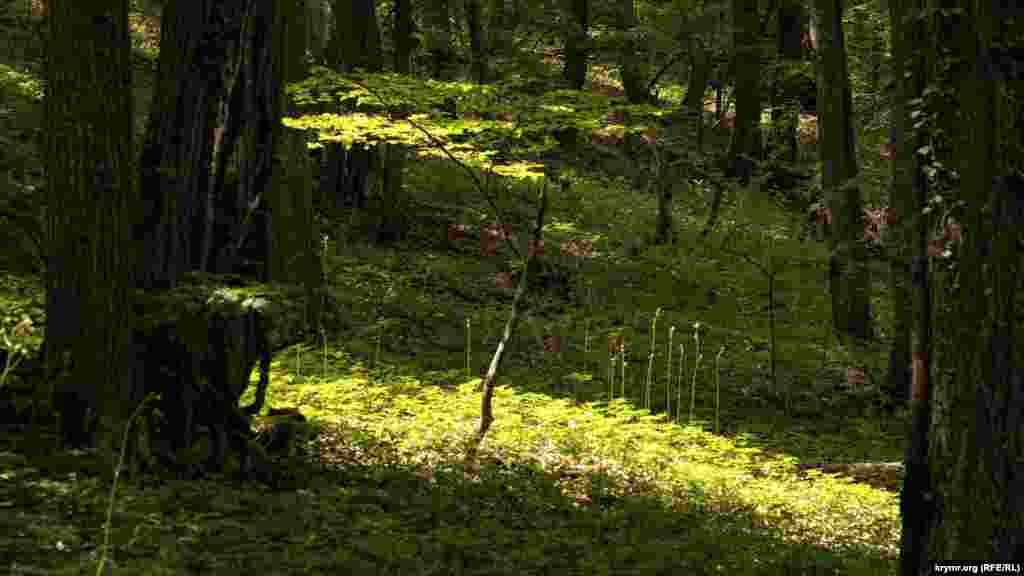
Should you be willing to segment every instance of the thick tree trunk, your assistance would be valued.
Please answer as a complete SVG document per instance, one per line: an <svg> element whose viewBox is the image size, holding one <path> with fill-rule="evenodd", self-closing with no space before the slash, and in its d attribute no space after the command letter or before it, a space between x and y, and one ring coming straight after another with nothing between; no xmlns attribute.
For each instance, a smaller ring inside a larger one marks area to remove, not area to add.
<svg viewBox="0 0 1024 576"><path fill-rule="evenodd" d="M241 0L221 3L209 0L191 3L167 2L162 20L159 79L150 113L140 165L144 205L143 221L138 232L145 267L139 271L139 283L142 288L174 287L181 273L199 269L208 259L201 253L211 244L203 238L211 229L207 212L211 204L207 195L216 121L215 105L224 87L223 69L226 56L225 41L236 34L245 3Z"/></svg>
<svg viewBox="0 0 1024 576"><path fill-rule="evenodd" d="M135 256L131 225L138 215L139 201L133 162L133 109L127 0L97 0L93 2L57 2L49 7L46 73L46 161L48 206L47 217L47 362L56 369L55 389L62 413L64 440L73 445L88 443L86 420L89 406L95 411L97 441L109 465L114 463L130 408L130 355L133 321L131 295Z"/></svg>
<svg viewBox="0 0 1024 576"><path fill-rule="evenodd" d="M955 54L978 55L964 60L958 74L959 120L956 148L960 178L957 199L964 203L959 219L963 232L947 234L949 242L933 251L951 250L953 259L935 258L936 296L936 330L935 381L928 453L933 502L928 522L928 558L962 560L982 558L987 562L1019 562L1024 555L1024 382L1024 346L1020 343L1023 253L1020 249L1024 227L1024 188L1020 175L1020 133L1024 111L1011 83L1001 81L990 60L994 47L1021 37L1021 23L998 25L990 3L959 2L960 15L946 18L944 25L955 39Z"/></svg>

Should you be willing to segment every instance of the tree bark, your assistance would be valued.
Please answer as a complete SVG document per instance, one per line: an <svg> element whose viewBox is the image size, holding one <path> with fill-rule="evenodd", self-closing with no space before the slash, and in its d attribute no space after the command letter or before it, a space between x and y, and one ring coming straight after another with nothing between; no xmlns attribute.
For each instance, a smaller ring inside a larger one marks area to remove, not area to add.
<svg viewBox="0 0 1024 576"><path fill-rule="evenodd" d="M224 87L225 41L236 34L246 1L221 2L202 0L187 4L175 1L166 3L161 23L161 47L159 77L149 117L140 165L144 204L143 221L137 232L145 265L138 277L140 288L170 288L176 285L181 273L201 269L208 261L202 252L211 245L203 239L210 229L208 211L211 205L207 193L216 123L216 104Z"/></svg>
<svg viewBox="0 0 1024 576"><path fill-rule="evenodd" d="M527 289L529 279L536 269L539 249L531 248L520 279L505 328L482 382L481 415L475 443L471 448L468 460L471 460L494 420L492 402L497 379L504 354L514 335L518 324L521 301ZM543 223L548 204L546 183L542 183L539 198L539 204L536 221L532 236L532 247L542 246Z"/></svg>
<svg viewBox="0 0 1024 576"><path fill-rule="evenodd" d="M481 0L465 0L466 22L469 35L471 59L471 77L477 84L483 84L486 78L486 56L484 52L484 38Z"/></svg>
<svg viewBox="0 0 1024 576"><path fill-rule="evenodd" d="M634 4L635 0L619 0L618 26L622 43L620 57L620 74L624 90L628 101L632 104L650 103L654 100L648 89L648 84L645 80L645 67L639 56L640 43L638 35L636 9Z"/></svg>
<svg viewBox="0 0 1024 576"><path fill-rule="evenodd" d="M704 114L704 95L710 71L710 64L703 40L695 34L691 37L690 46L690 70L688 88L684 103L684 107L691 123L693 136L694 147L697 154L702 154L703 150Z"/></svg>
<svg viewBox="0 0 1024 576"><path fill-rule="evenodd" d="M959 118L955 141L960 179L955 199L963 203L959 216L961 245L952 241L941 248L953 251L953 258L935 258L936 301L936 345L933 400L928 459L933 489L927 536L929 558L957 560L983 558L988 562L1019 561L1024 553L1024 411L1024 348L1020 341L1023 253L1020 248L1024 215L1020 136L1022 109L1018 87L1014 87L993 67L992 56L996 46L1020 42L1022 23L1001 22L992 12L992 3L958 2L959 14L936 14L936 18L954 39L953 54L973 56L962 60L956 74Z"/></svg>
<svg viewBox="0 0 1024 576"><path fill-rule="evenodd" d="M451 10L448 0L429 0L424 19L426 23L425 38L427 51L432 57L432 65L431 76L436 79L449 81L454 80L457 71L456 66L454 49L452 45L452 36L450 20Z"/></svg>
<svg viewBox="0 0 1024 576"><path fill-rule="evenodd" d="M274 125L272 146L275 158L268 206L274 222L269 249L269 278L274 281L305 286L307 326L319 326L319 303L320 273L317 252L318 234L313 216L311 168L306 145L306 132L287 127L279 120ZM285 89L287 84L301 81L307 73L304 22L292 8L294 2L275 0L274 59L272 70L274 76L273 117L280 118L297 113L296 105L289 100Z"/></svg>
<svg viewBox="0 0 1024 576"><path fill-rule="evenodd" d="M854 350L871 337L869 297L869 282L866 265L866 249L860 238L863 231L861 197L855 181L857 173L852 120L852 103L842 25L842 0L816 0L817 17L819 22L818 105L819 148L822 165L822 184L826 191L827 204L832 216L830 271L830 291L832 298L833 327L843 344Z"/></svg>
<svg viewBox="0 0 1024 576"><path fill-rule="evenodd" d="M565 0L565 16L568 23L564 31L563 41L565 56L565 61L563 71L563 78L570 87L577 90L581 90L585 83L587 74L589 11L588 0Z"/></svg>
<svg viewBox="0 0 1024 576"><path fill-rule="evenodd" d="M46 349L48 365L57 367L55 386L63 418L62 435L71 446L88 442L86 427L87 407L95 409L96 439L106 462L105 471L111 474L130 409L131 339L134 320L130 303L135 257L131 226L138 214L139 200L133 162L133 109L127 0L97 0L93 2L55 2L49 7L48 22L45 159L47 170L47 239L46 306L47 310Z"/></svg>
<svg viewBox="0 0 1024 576"><path fill-rule="evenodd" d="M760 99L760 60L758 0L733 0L734 30L733 29L734 49L736 116L729 152L728 175L738 178L742 185L746 185L753 174L755 161L761 159L763 146L760 127L761 108Z"/></svg>
<svg viewBox="0 0 1024 576"><path fill-rule="evenodd" d="M922 59L910 49L923 37L919 26L905 21L912 3L908 0L889 0L894 78L895 85L892 118L893 178L889 204L892 214L887 238L889 245L889 280L893 300L894 318L893 332L885 387L887 395L895 404L903 403L909 398L911 375L911 339L913 310L911 286L912 282L911 269L915 232L923 228L920 211L923 207L914 193L915 179L921 169L916 154L912 153L923 144L911 128L909 101L920 96L926 82Z"/></svg>
<svg viewBox="0 0 1024 576"><path fill-rule="evenodd" d="M413 5L411 0L394 0L394 40L395 44L394 63L394 72L401 74L408 74L412 72L412 55L417 45L417 41L414 36L416 27L413 16Z"/></svg>

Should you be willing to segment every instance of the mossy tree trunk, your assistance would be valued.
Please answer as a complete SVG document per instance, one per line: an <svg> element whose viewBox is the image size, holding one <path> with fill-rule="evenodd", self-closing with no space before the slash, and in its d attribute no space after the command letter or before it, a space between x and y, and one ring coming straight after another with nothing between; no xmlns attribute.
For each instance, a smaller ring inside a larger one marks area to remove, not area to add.
<svg viewBox="0 0 1024 576"><path fill-rule="evenodd" d="M893 185L890 204L893 213L890 235L890 282L893 289L894 323L886 387L890 398L898 402L909 398L910 414L905 454L905 475L901 495L901 564L904 574L917 574L929 565L928 538L931 521L928 450L932 390L930 361L932 344L932 287L927 244L930 227L926 209L929 192L920 156L915 152L929 140L924 131L913 127L911 102L918 98L933 76L934 45L930 49L928 20L907 17L919 11L928 0L890 0L890 13L892 17L892 45L896 80L893 113L894 142Z"/></svg>
<svg viewBox="0 0 1024 576"><path fill-rule="evenodd" d="M71 445L87 443L86 420L89 405L95 410L97 442L107 462L105 471L111 473L130 408L132 315L131 294L135 258L132 225L138 214L139 201L134 162L131 63L127 0L97 0L90 2L55 2L49 7L46 73L46 161L48 206L46 219L48 263L46 275L47 361L57 375L52 383L63 415L63 437Z"/></svg>
<svg viewBox="0 0 1024 576"><path fill-rule="evenodd" d="M891 40L895 86L892 117L893 140L892 187L889 197L891 213L889 231L887 235L889 262L889 279L894 311L893 330L886 381L884 388L891 401L897 404L905 402L909 396L911 376L911 341L913 310L911 265L913 254L914 238L924 226L921 211L923 207L914 191L915 179L919 182L921 166L915 151L923 144L923 140L912 127L909 102L920 96L926 83L925 66L919 51L914 49L925 36L919 21L905 21L916 0L888 0L891 23Z"/></svg>
<svg viewBox="0 0 1024 576"><path fill-rule="evenodd" d="M956 40L950 55L960 56L955 88L959 103L958 125L954 137L960 180L949 201L964 203L954 214L962 229L941 248L950 250L952 258L937 257L933 260L936 283L934 381L927 457L932 499L925 518L926 557L955 560L984 558L986 562L1018 562L1024 553L1024 369L1024 347L1020 341L1024 283L1024 253L1020 249L1024 227L1024 149L1020 132L1024 129L1024 108L1021 104L1020 65L1007 48L1020 50L1023 23L1006 21L1006 15L992 13L996 3L960 1L954 4L961 12L934 13L935 20ZM919 395L915 381L912 397Z"/></svg>

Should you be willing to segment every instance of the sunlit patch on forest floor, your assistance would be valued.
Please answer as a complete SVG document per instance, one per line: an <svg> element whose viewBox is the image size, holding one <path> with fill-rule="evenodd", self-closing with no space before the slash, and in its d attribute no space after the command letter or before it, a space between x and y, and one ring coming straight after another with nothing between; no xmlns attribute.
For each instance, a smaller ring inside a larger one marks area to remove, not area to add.
<svg viewBox="0 0 1024 576"><path fill-rule="evenodd" d="M305 448L320 464L292 462L277 489L212 481L121 486L112 517L112 557L123 574L238 573L249 569L273 573L449 574L460 571L492 574L593 573L813 573L874 574L891 572L899 534L896 495L828 476L799 474L793 457L768 456L759 449L689 427L677 427L617 400L610 408L499 388L495 404L500 416L474 465L465 463L461 448L475 425L479 397L472 380L449 390L423 384L392 369L369 370L335 357L327 380L312 376L300 384L276 383L273 404L299 406L319 427L318 439ZM77 573L94 562L109 493L93 478L73 474L73 464L56 465L46 473L7 462L0 490L1 524L0 554L16 573Z"/></svg>

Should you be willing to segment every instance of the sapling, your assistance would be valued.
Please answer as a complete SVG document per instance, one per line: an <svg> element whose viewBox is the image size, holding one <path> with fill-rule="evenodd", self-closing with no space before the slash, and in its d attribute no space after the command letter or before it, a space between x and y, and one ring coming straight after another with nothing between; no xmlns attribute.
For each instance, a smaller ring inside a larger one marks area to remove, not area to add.
<svg viewBox="0 0 1024 576"><path fill-rule="evenodd" d="M293 384L301 384L305 381L302 375L302 371L301 350L302 346L298 345L296 348L296 375L293 380Z"/></svg>
<svg viewBox="0 0 1024 576"><path fill-rule="evenodd" d="M384 327L382 322L378 325L377 338L377 344L373 364L375 368L378 364L380 357L382 341Z"/></svg>
<svg viewBox="0 0 1024 576"><path fill-rule="evenodd" d="M725 350L724 344L716 356L715 365L716 387L715 410L715 425L714 430L715 434L719 434L720 412L720 359Z"/></svg>
<svg viewBox="0 0 1024 576"><path fill-rule="evenodd" d="M585 321L585 331L584 354L584 372L587 372L589 368L588 364L589 354L589 317Z"/></svg>
<svg viewBox="0 0 1024 576"><path fill-rule="evenodd" d="M682 380L685 363L685 347L683 343L679 343L679 353L680 357L678 375L676 380L677 384L676 389L677 394L676 399L677 399L676 406L676 420L678 423L681 419Z"/></svg>
<svg viewBox="0 0 1024 576"><path fill-rule="evenodd" d="M323 359L322 380L326 382L327 362L328 354L326 336L326 330L321 326L320 330L323 346Z"/></svg>
<svg viewBox="0 0 1024 576"><path fill-rule="evenodd" d="M471 320L468 316L465 321L466 331L466 367L467 381L471 376Z"/></svg>
<svg viewBox="0 0 1024 576"><path fill-rule="evenodd" d="M626 399L626 366L627 362L626 355L626 345L624 337L620 349L620 354L621 376L620 378L621 392L622 399Z"/></svg>
<svg viewBox="0 0 1024 576"><path fill-rule="evenodd" d="M28 347L25 342L30 335L34 332L34 327L31 319L27 316L23 316L22 320L17 323L12 329L9 335L7 329L0 327L0 335L8 351L5 363L0 374L0 388L2 388L8 376L21 362L28 355Z"/></svg>
<svg viewBox="0 0 1024 576"><path fill-rule="evenodd" d="M695 364L692 376L691 385L691 391L689 421L692 424L694 418L695 398L695 389L696 379L700 363L703 357L700 346L700 337L699 333L701 324L699 321L694 323L694 337L696 349L696 353Z"/></svg>
<svg viewBox="0 0 1024 576"><path fill-rule="evenodd" d="M654 376L653 371L656 346L656 331L657 321L663 310L659 306L656 310L651 326L651 343L649 355L649 361L646 384L646 389L644 395L644 403L646 408L650 411L651 405L651 395Z"/></svg>
<svg viewBox="0 0 1024 576"><path fill-rule="evenodd" d="M109 573L103 570L108 563L114 564L109 558L111 525L117 487L119 476L124 465L128 444L129 433L133 425L142 413L145 407L157 399L157 394L151 393L145 397L141 403L137 406L127 421L121 441L121 445L113 472L113 478L111 484L103 530L103 540L100 546L100 552L96 571L97 575Z"/></svg>
<svg viewBox="0 0 1024 576"><path fill-rule="evenodd" d="M615 371L614 362L615 356L614 352L609 352L608 365L608 374L609 390L608 399L609 405L614 396L614 377Z"/></svg>
<svg viewBox="0 0 1024 576"><path fill-rule="evenodd" d="M671 402L672 390L672 350L674 333L676 328L675 326L671 326L669 332L667 355L666 391L666 414L668 415L668 419L671 420L672 414L672 406Z"/></svg>

